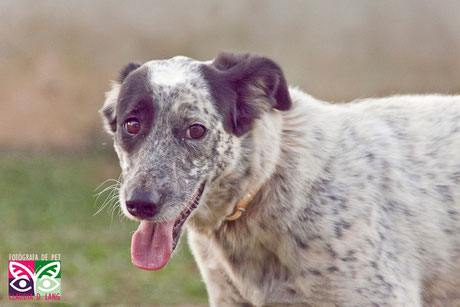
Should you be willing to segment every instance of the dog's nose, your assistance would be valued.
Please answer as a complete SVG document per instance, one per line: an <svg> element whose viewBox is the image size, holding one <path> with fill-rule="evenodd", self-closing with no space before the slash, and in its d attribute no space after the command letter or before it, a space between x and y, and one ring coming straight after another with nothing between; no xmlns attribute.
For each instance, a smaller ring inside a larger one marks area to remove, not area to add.
<svg viewBox="0 0 460 307"><path fill-rule="evenodd" d="M126 203L127 211L133 216L142 219L146 219L151 218L156 215L159 209L160 203L160 194L156 191L149 191L149 192L137 189L134 189L127 197Z"/></svg>

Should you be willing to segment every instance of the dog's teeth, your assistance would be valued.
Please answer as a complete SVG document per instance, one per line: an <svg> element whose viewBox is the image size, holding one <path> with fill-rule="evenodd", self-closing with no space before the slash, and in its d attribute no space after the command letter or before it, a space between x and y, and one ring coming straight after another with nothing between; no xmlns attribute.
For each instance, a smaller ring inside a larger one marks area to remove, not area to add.
<svg viewBox="0 0 460 307"><path fill-rule="evenodd" d="M199 190L195 198L192 203L181 212L180 215L176 221L174 225L173 231L173 235L176 236L179 234L181 227L185 222L188 217L192 212L193 210L197 208L198 204L198 201L202 193L204 185L199 189Z"/></svg>

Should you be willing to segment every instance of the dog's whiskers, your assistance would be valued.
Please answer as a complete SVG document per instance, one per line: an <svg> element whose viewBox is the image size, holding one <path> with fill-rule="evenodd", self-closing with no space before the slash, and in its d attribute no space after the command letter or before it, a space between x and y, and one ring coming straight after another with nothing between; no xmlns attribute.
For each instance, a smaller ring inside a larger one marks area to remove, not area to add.
<svg viewBox="0 0 460 307"><path fill-rule="evenodd" d="M102 189L103 185L109 182L116 182L104 188L93 196L96 197L95 204L97 206L99 200L102 195L108 192L108 193L105 199L102 203L99 208L93 216L98 214L105 208L109 205L109 212L112 216L113 221L113 213L116 207L118 207L119 201L116 200L119 198L119 192L121 184L120 177L121 179L121 173L118 179L108 179L101 183L95 190Z"/></svg>
<svg viewBox="0 0 460 307"><path fill-rule="evenodd" d="M93 195L95 198L96 196L96 204L98 200L102 194L110 190L111 190L111 194L113 190L118 188L118 184L114 184L112 185L111 185L105 188L100 192Z"/></svg>
<svg viewBox="0 0 460 307"><path fill-rule="evenodd" d="M97 186L94 190L94 192L98 190L102 186L106 183L111 182L115 182L115 184L120 184L119 178L118 180L116 179L110 178L108 179L107 179Z"/></svg>

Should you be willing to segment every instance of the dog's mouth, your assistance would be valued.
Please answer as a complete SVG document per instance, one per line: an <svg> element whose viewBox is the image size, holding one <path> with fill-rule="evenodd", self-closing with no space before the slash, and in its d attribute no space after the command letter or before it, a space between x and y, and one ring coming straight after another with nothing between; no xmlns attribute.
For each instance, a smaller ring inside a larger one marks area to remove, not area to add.
<svg viewBox="0 0 460 307"><path fill-rule="evenodd" d="M173 242L172 249L173 251L176 247L178 242L181 234L182 227L190 215L197 207L205 186L205 185L204 181L200 186L198 190L195 194L191 201L185 209L181 212L180 216L176 220L173 229Z"/></svg>
<svg viewBox="0 0 460 307"><path fill-rule="evenodd" d="M161 222L161 223L142 220L137 231L133 234L131 246L131 256L133 264L139 268L147 270L158 270L164 267L170 259L172 252L177 246L182 231L182 227L190 215L197 207L206 183L203 182L193 196L192 200L180 214L178 218L168 222Z"/></svg>

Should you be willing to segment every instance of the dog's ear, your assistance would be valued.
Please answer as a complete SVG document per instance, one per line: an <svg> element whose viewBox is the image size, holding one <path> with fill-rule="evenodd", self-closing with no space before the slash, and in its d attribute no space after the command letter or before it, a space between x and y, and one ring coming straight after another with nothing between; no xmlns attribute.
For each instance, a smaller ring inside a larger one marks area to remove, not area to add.
<svg viewBox="0 0 460 307"><path fill-rule="evenodd" d="M130 73L140 67L142 65L139 63L128 63L122 68L119 74L119 78L118 79L119 83L123 83L123 82Z"/></svg>
<svg viewBox="0 0 460 307"><path fill-rule="evenodd" d="M142 65L138 63L129 63L120 70L118 81L112 82L111 90L106 93L106 99L103 108L99 110L100 115L103 119L104 125L105 130L110 134L115 133L116 129L116 106L119 93L121 85L128 75Z"/></svg>
<svg viewBox="0 0 460 307"><path fill-rule="evenodd" d="M116 132L116 106L119 93L121 85L117 82L113 82L110 91L106 92L106 98L103 107L98 111L104 123L104 127L107 132L112 135Z"/></svg>
<svg viewBox="0 0 460 307"><path fill-rule="evenodd" d="M238 136L243 135L251 129L253 120L260 117L261 112L267 111L272 108L280 110L288 110L291 106L291 99L289 93L288 87L281 69L274 61L264 57L245 54L225 53L219 54L215 60L209 65L204 65L203 69L203 73L208 82L212 96L215 101L218 111L222 114L224 122L224 128L228 131Z"/></svg>

